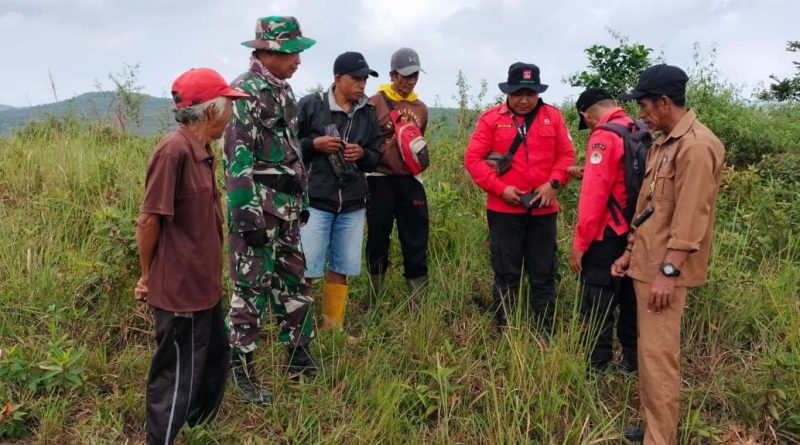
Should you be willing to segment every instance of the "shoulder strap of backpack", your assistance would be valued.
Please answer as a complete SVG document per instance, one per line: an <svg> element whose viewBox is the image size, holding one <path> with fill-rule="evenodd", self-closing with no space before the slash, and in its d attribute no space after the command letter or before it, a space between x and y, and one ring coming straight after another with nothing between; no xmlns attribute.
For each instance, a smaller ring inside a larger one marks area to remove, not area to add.
<svg viewBox="0 0 800 445"><path fill-rule="evenodd" d="M609 122L598 127L612 132L616 134L624 139L628 137L634 131L635 127L635 122L628 125L624 125L617 123L613 123Z"/></svg>

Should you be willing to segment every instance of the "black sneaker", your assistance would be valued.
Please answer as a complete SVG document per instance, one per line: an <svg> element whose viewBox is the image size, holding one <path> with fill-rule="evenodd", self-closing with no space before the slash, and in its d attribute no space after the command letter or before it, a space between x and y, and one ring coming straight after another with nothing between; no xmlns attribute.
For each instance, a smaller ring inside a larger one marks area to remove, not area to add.
<svg viewBox="0 0 800 445"><path fill-rule="evenodd" d="M306 347L302 346L299 346L293 349L288 349L289 358L288 373L295 379L302 375L308 378L314 378L317 373L317 368Z"/></svg>
<svg viewBox="0 0 800 445"><path fill-rule="evenodd" d="M271 394L266 389L262 389L254 368L252 361L252 352L245 354L234 354L231 363L232 375L236 386L241 393L243 398L249 403L260 405L267 405L271 403Z"/></svg>
<svg viewBox="0 0 800 445"><path fill-rule="evenodd" d="M626 440L639 443L643 442L644 438L644 431L642 428L635 426L627 426L624 430L623 435Z"/></svg>

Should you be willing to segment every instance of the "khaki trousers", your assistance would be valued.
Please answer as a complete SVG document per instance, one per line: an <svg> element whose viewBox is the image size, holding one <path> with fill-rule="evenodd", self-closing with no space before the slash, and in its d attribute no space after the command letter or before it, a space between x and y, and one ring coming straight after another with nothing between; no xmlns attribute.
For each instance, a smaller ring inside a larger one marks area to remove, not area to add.
<svg viewBox="0 0 800 445"><path fill-rule="evenodd" d="M658 313L648 310L648 302L650 298L651 283L633 280L637 299L638 356L641 414L644 420L645 434L644 445L677 445L677 430L679 419L679 396L681 383L680 372L680 330L687 292L687 287L676 287L669 307Z"/></svg>

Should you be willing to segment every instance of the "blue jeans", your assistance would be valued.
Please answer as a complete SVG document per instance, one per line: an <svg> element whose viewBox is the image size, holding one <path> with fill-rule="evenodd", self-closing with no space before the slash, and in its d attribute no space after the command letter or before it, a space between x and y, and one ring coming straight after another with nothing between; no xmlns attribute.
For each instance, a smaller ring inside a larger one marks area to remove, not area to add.
<svg viewBox="0 0 800 445"><path fill-rule="evenodd" d="M307 224L300 229L301 241L306 261L306 278L322 278L326 256L328 263L328 270L345 276L355 276L360 274L361 266L361 256L365 217L365 209L360 209L349 212L337 214L309 207L310 216Z"/></svg>

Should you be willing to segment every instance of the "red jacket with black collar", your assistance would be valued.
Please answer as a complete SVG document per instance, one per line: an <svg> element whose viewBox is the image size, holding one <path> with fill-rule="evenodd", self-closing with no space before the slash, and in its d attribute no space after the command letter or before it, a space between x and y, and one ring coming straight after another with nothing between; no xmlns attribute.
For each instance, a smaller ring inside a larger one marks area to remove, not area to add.
<svg viewBox="0 0 800 445"><path fill-rule="evenodd" d="M624 207L627 201L624 173L624 143L621 137L609 130L600 128L600 126L609 123L628 125L632 120L622 108L618 107L605 115L592 130L587 145L587 154L578 208L578 219L575 230L573 248L584 253L592 242L602 240L605 229L608 225L618 236L628 232L628 225L621 213L616 209L616 222L608 205L609 197L613 196L618 203Z"/></svg>
<svg viewBox="0 0 800 445"><path fill-rule="evenodd" d="M512 160L511 169L501 176L484 160L489 152L506 153L517 134L517 129L511 119L516 119L519 125L524 125L524 118L511 113L505 102L484 112L479 118L466 150L464 164L476 184L487 192L486 209L506 213L525 213L525 209L519 205L510 205L500 198L506 186L514 186L528 193L556 178L562 186L567 183L569 176L566 169L573 164L575 155L571 138L563 117L558 109L548 104L543 104L527 133L527 144L520 145ZM550 206L532 210L533 215L551 214L559 210L558 202L555 200Z"/></svg>

